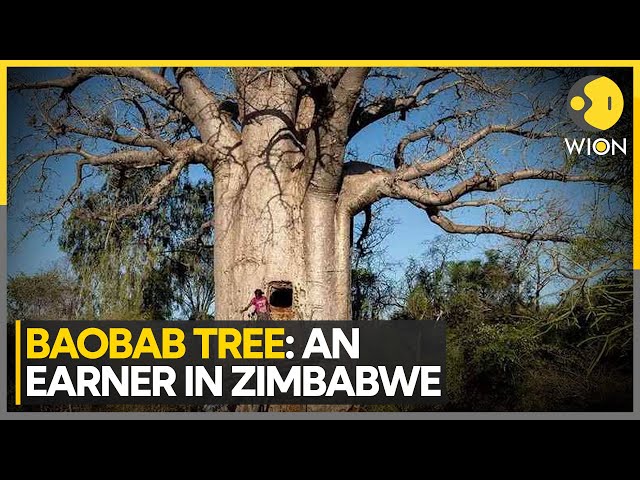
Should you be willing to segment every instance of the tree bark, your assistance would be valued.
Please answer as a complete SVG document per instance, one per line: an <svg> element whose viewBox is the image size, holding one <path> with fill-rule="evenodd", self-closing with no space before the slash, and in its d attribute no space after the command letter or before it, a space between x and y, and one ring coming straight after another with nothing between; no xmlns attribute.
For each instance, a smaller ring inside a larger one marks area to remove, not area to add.
<svg viewBox="0 0 640 480"><path fill-rule="evenodd" d="M338 214L335 199L315 194L299 195L278 193L275 179L269 180L270 173L254 174L255 180L249 179L247 186L238 193L235 208L215 208L215 256L216 320L239 319L241 310L246 306L255 289L259 288L268 293L269 284L290 282L293 289L292 318L303 320L350 320L349 304L350 270L349 222L343 212ZM221 176L216 175L216 206L226 200L220 192Z"/></svg>
<svg viewBox="0 0 640 480"><path fill-rule="evenodd" d="M292 303L285 318L305 320L349 320L350 253L349 249L350 219L337 205L341 171L324 169L323 180L328 175L333 176L330 188L317 188L313 180L320 167L312 163L316 157L303 145L295 128L299 102L297 90L287 82L283 75L265 74L249 70L244 75L240 112L243 125L241 145L223 161L217 162L214 173L215 235L215 250L216 320L241 319L241 309L246 307L255 289L259 288L269 295L271 285L291 284ZM342 157L323 164L342 164ZM329 153L342 155L344 148Z"/></svg>

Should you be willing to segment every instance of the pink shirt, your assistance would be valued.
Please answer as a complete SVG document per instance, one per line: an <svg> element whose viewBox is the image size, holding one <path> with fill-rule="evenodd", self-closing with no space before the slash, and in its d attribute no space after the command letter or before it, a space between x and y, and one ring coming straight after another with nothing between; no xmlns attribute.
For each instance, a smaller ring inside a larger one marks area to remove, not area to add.
<svg viewBox="0 0 640 480"><path fill-rule="evenodd" d="M251 300L251 304L255 307L255 311L258 313L266 313L267 311L267 304L268 306L267 297L263 296L259 298L255 297Z"/></svg>

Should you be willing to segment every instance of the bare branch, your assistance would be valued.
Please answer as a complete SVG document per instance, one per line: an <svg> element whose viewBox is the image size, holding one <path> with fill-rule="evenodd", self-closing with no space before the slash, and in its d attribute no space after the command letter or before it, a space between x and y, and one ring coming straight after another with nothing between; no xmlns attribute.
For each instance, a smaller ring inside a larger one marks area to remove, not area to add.
<svg viewBox="0 0 640 480"><path fill-rule="evenodd" d="M66 132L73 133L91 138L100 138L114 142L122 145L154 148L166 156L170 156L171 145L161 139L143 135L128 136L117 133L116 127L109 132L95 128L85 128L68 123L63 123Z"/></svg>
<svg viewBox="0 0 640 480"><path fill-rule="evenodd" d="M449 150L432 161L420 162L411 165L401 170L398 175L400 179L407 181L412 180L429 175L443 168L452 163L456 156L465 151L485 138L489 135L495 133L506 133L524 136L531 138L546 138L551 135L547 133L540 133L521 129L524 124L539 120L549 114L549 110L542 111L537 111L528 116L509 124L496 124L488 125L477 131Z"/></svg>
<svg viewBox="0 0 640 480"><path fill-rule="evenodd" d="M127 100L132 103L140 115L142 121L144 125L146 134L154 139L159 140L160 138L155 129L151 124L148 116L147 112L140 102L134 97Z"/></svg>
<svg viewBox="0 0 640 480"><path fill-rule="evenodd" d="M335 107L336 111L334 115L339 115L343 112L347 112L347 121L351 119L351 113L360 94L363 85L370 70L368 67L350 67L345 70L336 86L334 91Z"/></svg>
<svg viewBox="0 0 640 480"><path fill-rule="evenodd" d="M381 185L383 181L391 176L391 172L384 168L365 162L355 161L346 163L343 168L343 176L340 193L338 199L338 208L354 215L362 211L365 207L374 203L382 198Z"/></svg>
<svg viewBox="0 0 640 480"><path fill-rule="evenodd" d="M198 128L204 140L213 147L227 153L239 140L239 136L229 117L219 110L218 102L214 95L201 81L193 69L188 68L176 69L176 76L180 88L173 85L163 76L148 68L131 68L92 67L75 69L68 77L40 82L9 85L9 90L42 89L51 89L60 88L65 93L69 93L89 79L98 76L109 76L131 78L137 80L168 101L171 106L183 112Z"/></svg>
<svg viewBox="0 0 640 480"><path fill-rule="evenodd" d="M190 163L207 163L211 157L208 151L210 147L192 139L180 142L171 148L170 152L172 156L168 158L156 150L121 150L109 154L101 155L90 153L80 147L72 148L61 148L21 158L13 165L21 165L16 175L12 176L10 192L12 194L20 180L27 170L40 161L45 161L49 158L70 155L80 156L75 165L76 172L74 184L70 188L60 199L53 208L37 215L38 224L51 221L63 212L67 206L72 204L81 188L83 181L87 178L83 173L84 167L89 166L98 167L111 166L120 170L151 168L167 164L171 164L169 171L152 187L145 194L139 204L128 206L119 211L111 212L94 212L84 209L74 211L75 214L84 218L96 220L112 221L150 211L156 208L169 189L175 182L183 168ZM29 229L25 235L29 234L34 229Z"/></svg>
<svg viewBox="0 0 640 480"><path fill-rule="evenodd" d="M313 118L318 128L310 128L307 133L306 142L306 155L304 169L308 179L307 184L311 189L336 192L340 184L340 177L342 172L347 133L352 114L368 72L369 68L350 67L345 70L336 86L332 88L325 83L311 93L314 101L314 111ZM326 76L326 72L315 68L314 72Z"/></svg>
<svg viewBox="0 0 640 480"><path fill-rule="evenodd" d="M298 75L293 69L283 68L283 73L286 79L292 86L298 90L304 87L304 83Z"/></svg>
<svg viewBox="0 0 640 480"><path fill-rule="evenodd" d="M599 275L615 266L619 262L624 259L624 255L612 255L611 260L591 270L582 266L578 267L585 273L574 273L567 270L562 266L558 258L559 252L547 252L552 261L553 269L566 279L572 280L579 284L584 284L591 279L598 277Z"/></svg>
<svg viewBox="0 0 640 480"><path fill-rule="evenodd" d="M76 69L73 69L71 75L61 78L29 83L22 83L10 84L8 87L9 90L30 90L61 88L65 92L70 92L72 91L87 80L95 76L97 72L92 69L85 69L80 68Z"/></svg>
<svg viewBox="0 0 640 480"><path fill-rule="evenodd" d="M485 176L477 175L459 183L445 191L439 191L411 182L400 180L402 170L395 172L363 162L350 162L345 165L345 170L341 194L341 205L350 210L354 214L360 212L367 206L385 197L396 199L406 199L418 204L422 207L439 206L446 210L450 210L464 206L472 206L472 203L455 203L460 197L475 191L481 191L492 192L517 181L532 180L541 180L565 182L584 182L605 183L609 180L588 175L569 174L555 170L533 169L527 169ZM505 200L494 199L482 201L498 206L500 202Z"/></svg>
<svg viewBox="0 0 640 480"><path fill-rule="evenodd" d="M387 97L379 99L365 106L358 107L355 112L349 127L349 138L351 138L367 126L386 117L391 114L398 112L406 112L427 105L434 97L443 92L460 85L464 81L458 80L447 83L436 88L419 100L418 98L424 89L426 85L440 79L450 72L443 71L422 80L410 95L399 97Z"/></svg>
<svg viewBox="0 0 640 480"><path fill-rule="evenodd" d="M460 201L438 207L442 211L450 211L461 208L493 206L500 208L505 213L509 215L518 212L526 213L525 211L517 206L519 205L532 200L524 199L500 198L495 199L491 198L478 200Z"/></svg>
<svg viewBox="0 0 640 480"><path fill-rule="evenodd" d="M84 179L83 174L83 167L89 163L89 160L86 158L76 163L76 178L74 183L68 191L67 193L52 210L43 215L40 222L46 222L51 220L62 212L67 204L71 204L81 185Z"/></svg>
<svg viewBox="0 0 640 480"><path fill-rule="evenodd" d="M436 192L432 205L446 205L473 191L484 191L491 192L496 191L500 188L518 181L529 180L545 180L565 182L583 182L608 183L607 179L586 175L570 174L556 170L536 169L525 169L521 170L486 176L476 175L457 184L443 192Z"/></svg>
<svg viewBox="0 0 640 480"><path fill-rule="evenodd" d="M383 196L398 199L405 199L417 202L424 206L440 206L449 205L468 193L475 191L482 191L493 192L506 185L523 180L547 180L565 182L596 182L605 183L606 180L584 175L572 175L553 170L529 169L488 176L477 175L457 184L446 191L438 191L409 182L400 180L388 172L385 178L379 177L379 190Z"/></svg>
<svg viewBox="0 0 640 480"><path fill-rule="evenodd" d="M75 154L76 155L85 156L82 152L76 148L60 148L45 152L34 155L20 155L15 161L11 163L11 167L19 169L13 174L8 177L9 186L9 197L11 198L15 189L24 175L35 165L40 162L52 157Z"/></svg>
<svg viewBox="0 0 640 480"><path fill-rule="evenodd" d="M104 221L108 222L122 220L120 219L136 216L156 209L161 201L175 183L183 169L189 162L188 156L183 155L174 162L166 174L154 185L148 189L143 196L142 200L138 203L110 212L105 211L95 212L85 209L75 209L72 214L82 219Z"/></svg>
<svg viewBox="0 0 640 480"><path fill-rule="evenodd" d="M181 101L181 97L175 87L166 79L151 69L139 67L135 68L90 67L88 68L79 68L73 69L72 73L67 77L32 83L25 83L9 85L9 90L44 89L60 88L65 92L69 93L86 81L94 77L104 75L108 76L132 78L142 83L159 95L167 99L178 108Z"/></svg>
<svg viewBox="0 0 640 480"><path fill-rule="evenodd" d="M325 85L333 87L336 87L340 81L349 70L347 67L318 67L314 68L304 69L308 74L311 81L312 85L316 86Z"/></svg>
<svg viewBox="0 0 640 480"><path fill-rule="evenodd" d="M466 117L468 117L476 113L476 109L464 112L458 113L446 116L436 121L424 129L418 130L402 138L397 147L394 157L394 166L398 168L405 163L404 152L408 145L419 140L429 137L432 137L439 126L449 121Z"/></svg>
<svg viewBox="0 0 640 480"><path fill-rule="evenodd" d="M336 86L340 81L347 71L347 67L336 67L329 73L328 78L329 82L332 86Z"/></svg>
<svg viewBox="0 0 640 480"><path fill-rule="evenodd" d="M366 238L369 235L372 221L372 213L371 206L369 205L364 209L365 217L365 221L362 227L359 238L356 242L356 248L361 256L363 253L363 243Z"/></svg>
<svg viewBox="0 0 640 480"><path fill-rule="evenodd" d="M404 199L419 203L421 205L426 206L437 205L439 196L437 191L426 187L422 187L412 182L407 182L399 180L392 174L388 174L386 178L382 179L378 188L380 194L380 198L387 197L397 199Z"/></svg>
<svg viewBox="0 0 640 480"><path fill-rule="evenodd" d="M198 128L204 141L224 154L229 152L239 141L239 134L229 115L222 110L216 97L204 84L193 68L176 68L175 72L176 78L182 90L184 98L183 110Z"/></svg>
<svg viewBox="0 0 640 480"><path fill-rule="evenodd" d="M489 225L468 225L455 223L448 218L441 214L437 208L428 208L426 210L430 220L439 226L448 233L469 234L493 234L519 240L534 241L570 242L570 237L560 234L543 232L538 229L532 232L526 232L511 230L507 228Z"/></svg>
<svg viewBox="0 0 640 480"><path fill-rule="evenodd" d="M146 168L158 165L163 161L162 155L154 150L143 151L139 150L125 150L105 155L95 155L78 148L61 148L38 154L31 157L26 169L22 168L11 180L11 196L25 170L40 161L45 161L49 158L67 155L76 155L83 157L76 162L75 181L66 194L62 196L53 208L37 215L37 221L33 222L31 226L23 232L22 238L26 238L39 225L46 222L50 222L64 211L67 205L71 205L79 191L86 177L82 173L85 166L100 166L111 165L120 168Z"/></svg>

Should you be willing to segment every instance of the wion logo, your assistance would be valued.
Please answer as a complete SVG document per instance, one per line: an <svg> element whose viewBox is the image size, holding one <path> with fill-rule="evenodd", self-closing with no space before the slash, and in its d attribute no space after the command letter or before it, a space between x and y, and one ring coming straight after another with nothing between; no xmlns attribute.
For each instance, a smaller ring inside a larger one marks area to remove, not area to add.
<svg viewBox="0 0 640 480"><path fill-rule="evenodd" d="M570 116L574 123L584 130L593 132L604 131L614 126L621 117L624 107L624 99L621 91L617 84L606 76L598 75L590 75L582 78L575 83L569 91L567 101L567 108ZM626 155L626 138L619 140L611 138L593 138L570 139L564 138L565 143L568 153L606 155L615 155L619 153Z"/></svg>

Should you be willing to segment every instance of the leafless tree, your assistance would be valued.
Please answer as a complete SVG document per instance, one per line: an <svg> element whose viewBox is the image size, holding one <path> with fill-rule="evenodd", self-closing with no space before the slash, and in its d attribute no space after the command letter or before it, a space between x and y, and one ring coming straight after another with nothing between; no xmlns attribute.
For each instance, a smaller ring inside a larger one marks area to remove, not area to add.
<svg viewBox="0 0 640 480"><path fill-rule="evenodd" d="M30 124L49 149L18 156L11 169L11 185L13 189L28 170L41 166L40 188L44 188L50 159L75 161L76 178L69 190L36 219L40 224L66 213L92 170L115 169L124 172L146 169L159 171L157 181L134 202L118 204L107 210L74 209L74 214L98 222L111 222L162 207L163 198L189 165L201 164L211 172L214 184L215 217L201 227L215 230L216 319L235 319L255 288L274 282L291 282L295 317L309 319L350 319L351 218L382 199L407 200L424 212L425 218L450 233L499 235L525 241L567 241L572 234L572 223L564 220L562 208L541 198L533 210L526 207L531 198L514 198L501 192L507 186L528 180L555 182L596 182L586 169L578 171L561 155L559 133L564 128L561 95L544 95L540 88L522 89L524 82L545 82L524 70L501 71L442 68L417 69L325 68L230 68L231 92L214 90L201 71L193 68L73 68L66 77L23 83L12 73L9 90L35 93ZM349 158L347 145L362 131L377 122L396 123L404 132L379 163ZM481 208L487 210L486 222L472 225L456 222L455 210ZM514 150L520 159L517 165L512 160Z"/></svg>
<svg viewBox="0 0 640 480"><path fill-rule="evenodd" d="M398 220L385 215L385 202L380 202L365 209L360 222L354 222L352 229L355 241L352 241L352 271L351 280L352 320L378 320L388 313L390 307L396 306L395 284L394 280L390 274L396 266L388 257L385 243L392 232Z"/></svg>

